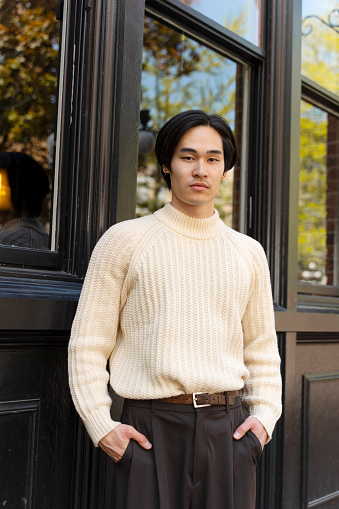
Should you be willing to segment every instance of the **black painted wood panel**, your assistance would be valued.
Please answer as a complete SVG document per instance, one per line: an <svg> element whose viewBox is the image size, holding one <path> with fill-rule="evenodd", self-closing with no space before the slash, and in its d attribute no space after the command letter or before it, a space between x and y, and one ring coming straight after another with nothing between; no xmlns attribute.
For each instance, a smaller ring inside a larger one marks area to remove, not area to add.
<svg viewBox="0 0 339 509"><path fill-rule="evenodd" d="M339 506L339 436L338 432L339 418L339 371L333 372L304 374L303 379L303 453L302 457L303 475L303 503L305 508L317 507L325 509L333 507L334 502Z"/></svg>
<svg viewBox="0 0 339 509"><path fill-rule="evenodd" d="M0 402L0 477L1 481L0 486L0 505L8 509L14 509L25 508L30 509L34 507L34 497L35 475L37 452L37 426L39 411L39 400L26 400L20 401Z"/></svg>
<svg viewBox="0 0 339 509"><path fill-rule="evenodd" d="M25 343L23 334L16 340L14 336L0 338L0 434L1 438L0 455L0 507L16 509L24 508L39 509L73 509L71 482L73 474L73 442L75 419L75 413L69 392L67 374L67 339L63 336L55 346L56 337L34 338L28 336Z"/></svg>
<svg viewBox="0 0 339 509"><path fill-rule="evenodd" d="M332 509L339 507L338 497L339 483L339 442L338 438L339 408L339 370L339 341L331 337L329 342L327 335L307 333L301 335L295 345L294 356L287 359L290 365L289 369L288 392L285 396L284 440L292 443L294 447L289 447L286 442L284 461L286 468L283 483L283 509L307 509L311 508Z"/></svg>

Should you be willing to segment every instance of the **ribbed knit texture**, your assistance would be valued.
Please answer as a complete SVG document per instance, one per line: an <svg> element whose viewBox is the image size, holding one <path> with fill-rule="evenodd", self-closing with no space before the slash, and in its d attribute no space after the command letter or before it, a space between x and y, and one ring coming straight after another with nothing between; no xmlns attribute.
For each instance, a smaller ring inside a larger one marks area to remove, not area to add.
<svg viewBox="0 0 339 509"><path fill-rule="evenodd" d="M281 413L281 391L280 360L277 347L269 272L264 251L258 242L225 226L216 211L212 217L205 219L190 218L168 204L153 215L120 223L110 228L99 241L92 255L72 329L69 351L69 373L71 390L75 405L95 445L118 424L110 418L111 401L107 389L109 376L106 370L107 358L110 365L110 383L114 390L124 398L151 399L201 391L210 393L240 389L242 399L252 415L258 418L271 436L275 424Z"/></svg>

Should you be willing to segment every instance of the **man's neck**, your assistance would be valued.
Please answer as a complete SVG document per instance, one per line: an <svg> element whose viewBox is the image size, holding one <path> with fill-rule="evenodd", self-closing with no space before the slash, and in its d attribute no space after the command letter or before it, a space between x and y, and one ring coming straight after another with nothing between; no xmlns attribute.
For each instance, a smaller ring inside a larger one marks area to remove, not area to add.
<svg viewBox="0 0 339 509"><path fill-rule="evenodd" d="M196 206L198 205L193 205L182 203L178 200L172 199L171 204L172 206L184 214L190 217L200 219L205 219L214 215L214 202L202 205Z"/></svg>

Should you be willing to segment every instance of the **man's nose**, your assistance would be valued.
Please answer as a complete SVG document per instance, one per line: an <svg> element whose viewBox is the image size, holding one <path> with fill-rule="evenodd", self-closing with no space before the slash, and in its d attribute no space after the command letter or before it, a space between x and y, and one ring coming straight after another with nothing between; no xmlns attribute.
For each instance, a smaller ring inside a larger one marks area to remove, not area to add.
<svg viewBox="0 0 339 509"><path fill-rule="evenodd" d="M207 173L206 166L203 160L197 160L194 168L193 175L195 176L204 177L202 176L207 176Z"/></svg>

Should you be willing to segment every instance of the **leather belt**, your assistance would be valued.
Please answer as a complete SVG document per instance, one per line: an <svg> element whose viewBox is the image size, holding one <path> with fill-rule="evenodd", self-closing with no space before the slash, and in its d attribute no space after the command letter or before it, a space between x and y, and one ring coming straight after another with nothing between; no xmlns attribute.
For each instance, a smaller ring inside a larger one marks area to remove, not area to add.
<svg viewBox="0 0 339 509"><path fill-rule="evenodd" d="M232 406L235 402L235 400L239 394L239 390L231 391L213 394L206 393L196 392L192 394L183 394L167 398L158 399L155 401L167 403L188 404L193 404L195 408L208 406L215 405L219 406L226 405Z"/></svg>

